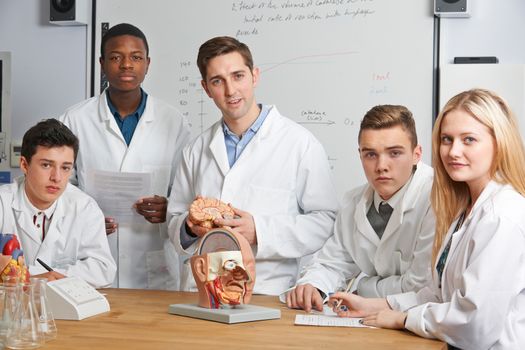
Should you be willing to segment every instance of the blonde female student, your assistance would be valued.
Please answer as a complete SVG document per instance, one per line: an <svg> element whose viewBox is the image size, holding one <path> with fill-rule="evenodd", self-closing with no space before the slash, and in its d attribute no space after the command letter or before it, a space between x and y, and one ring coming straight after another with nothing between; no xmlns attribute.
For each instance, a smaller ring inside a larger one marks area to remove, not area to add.
<svg viewBox="0 0 525 350"><path fill-rule="evenodd" d="M525 154L517 123L505 102L493 92L479 89L460 93L448 102L438 117L433 132L433 159L435 174L431 197L431 202L436 214L436 231L433 252L433 283L419 291L389 296L385 299L368 299L339 292L332 296L331 303L342 298L343 304L337 311L340 316L363 317L363 324L386 328L401 329L405 328L423 337L441 339L454 347L468 349L525 349L525 197Z"/></svg>

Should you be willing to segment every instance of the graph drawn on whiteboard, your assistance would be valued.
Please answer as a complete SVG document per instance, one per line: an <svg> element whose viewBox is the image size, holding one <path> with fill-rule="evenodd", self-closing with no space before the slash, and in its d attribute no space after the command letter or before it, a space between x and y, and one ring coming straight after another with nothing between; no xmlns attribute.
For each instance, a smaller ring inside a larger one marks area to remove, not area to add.
<svg viewBox="0 0 525 350"><path fill-rule="evenodd" d="M149 41L151 64L144 85L145 90L175 106L187 117L192 126L193 135L197 135L220 118L220 112L202 88L196 62L198 48L205 41L216 36L226 35L235 37L249 46L261 75L255 94L258 103L276 105L281 113L310 130L324 145L340 195L347 190L366 181L359 162L357 137L360 120L371 107L378 104L405 104L413 113L416 120L418 134L423 146L423 157L428 163L430 158L430 138L432 126L433 40L434 24L431 1L411 0L398 1L386 0L245 0L241 1L211 0L176 1L105 0L97 3L97 22L108 22L112 24L123 22L133 23L144 31ZM155 16L143 16L154 11ZM96 45L100 45L100 38L96 38Z"/></svg>

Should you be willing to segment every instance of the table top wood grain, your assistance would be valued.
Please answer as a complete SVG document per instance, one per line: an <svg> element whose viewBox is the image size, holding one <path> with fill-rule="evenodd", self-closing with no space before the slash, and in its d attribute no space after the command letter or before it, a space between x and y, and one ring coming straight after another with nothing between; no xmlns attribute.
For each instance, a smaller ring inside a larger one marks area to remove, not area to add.
<svg viewBox="0 0 525 350"><path fill-rule="evenodd" d="M289 309L278 301L277 297L263 296L254 296L251 304L281 309L281 319L235 324L230 325L168 314L168 305L178 303L196 303L196 293L123 289L106 289L101 292L106 294L111 306L111 311L80 321L56 320L58 331L58 338L46 343L43 349L90 349L219 349L363 349L367 350L384 349L403 349L407 350L426 349L446 349L446 344L438 341L421 338L407 331L376 329L330 327L294 326L295 315L303 311Z"/></svg>

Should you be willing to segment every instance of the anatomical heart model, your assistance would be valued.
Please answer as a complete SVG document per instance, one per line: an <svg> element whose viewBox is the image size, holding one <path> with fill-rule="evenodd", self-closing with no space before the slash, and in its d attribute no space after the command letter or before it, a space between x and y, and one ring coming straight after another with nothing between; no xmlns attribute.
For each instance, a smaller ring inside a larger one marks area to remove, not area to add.
<svg viewBox="0 0 525 350"><path fill-rule="evenodd" d="M29 282L29 274L20 245L16 235L12 234L6 234L0 233L0 282L10 277L21 282Z"/></svg>

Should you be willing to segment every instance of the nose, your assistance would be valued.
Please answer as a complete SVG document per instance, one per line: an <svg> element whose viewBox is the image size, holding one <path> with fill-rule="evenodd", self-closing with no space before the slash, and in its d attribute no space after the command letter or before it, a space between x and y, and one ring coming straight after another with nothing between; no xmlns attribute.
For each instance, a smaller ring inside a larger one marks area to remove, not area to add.
<svg viewBox="0 0 525 350"><path fill-rule="evenodd" d="M128 57L123 57L120 62L120 68L123 69L128 69L132 67L132 62L130 58Z"/></svg>
<svg viewBox="0 0 525 350"><path fill-rule="evenodd" d="M379 154L377 159L376 170L377 173L382 173L387 171L388 169L388 160L386 156L381 154Z"/></svg>
<svg viewBox="0 0 525 350"><path fill-rule="evenodd" d="M462 144L456 140L454 140L451 144L449 149L448 154L451 158L457 158L461 155L462 151Z"/></svg>
<svg viewBox="0 0 525 350"><path fill-rule="evenodd" d="M63 176L61 169L57 168L53 168L50 174L50 180L53 182L57 183L61 181Z"/></svg>
<svg viewBox="0 0 525 350"><path fill-rule="evenodd" d="M225 83L225 92L226 96L230 96L234 95L235 91L235 88L233 84L230 80L226 80Z"/></svg>

